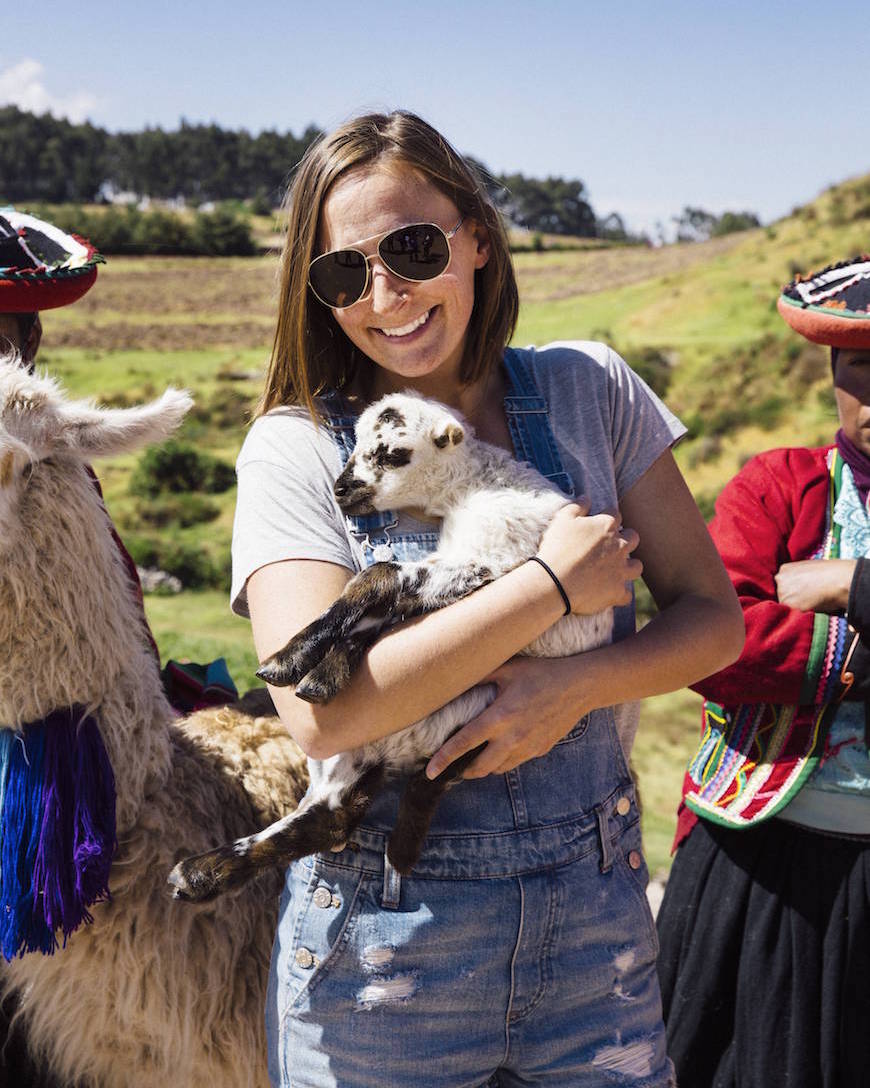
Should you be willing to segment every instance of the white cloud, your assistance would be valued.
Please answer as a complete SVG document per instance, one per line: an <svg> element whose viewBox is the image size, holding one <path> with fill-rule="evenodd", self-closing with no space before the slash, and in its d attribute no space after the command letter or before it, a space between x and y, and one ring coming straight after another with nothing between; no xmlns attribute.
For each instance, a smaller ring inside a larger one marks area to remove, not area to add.
<svg viewBox="0 0 870 1088"><path fill-rule="evenodd" d="M86 91L76 91L63 95L55 95L47 89L43 80L45 69L43 64L31 58L25 58L15 64L0 70L0 105L14 105L24 110L38 114L49 112L58 117L65 117L75 123L83 122L97 105L98 99Z"/></svg>

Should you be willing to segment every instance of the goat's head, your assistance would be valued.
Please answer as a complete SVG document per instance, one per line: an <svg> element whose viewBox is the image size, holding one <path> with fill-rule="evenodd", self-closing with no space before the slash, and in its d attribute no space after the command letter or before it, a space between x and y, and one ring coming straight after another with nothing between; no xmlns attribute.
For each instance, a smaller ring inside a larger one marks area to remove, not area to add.
<svg viewBox="0 0 870 1088"><path fill-rule="evenodd" d="M460 451L466 435L471 433L469 426L457 413L440 403L409 392L388 395L367 408L359 417L356 427L356 442L352 455L333 487L339 506L348 514L363 514L376 510L418 507L432 514L440 514L440 502L445 486L460 470Z"/></svg>
<svg viewBox="0 0 870 1088"><path fill-rule="evenodd" d="M18 502L41 465L52 463L83 465L100 457L118 455L167 437L175 430L192 404L189 393L169 388L160 399L149 404L127 409L105 409L88 402L67 400L55 380L27 372L17 356L0 356L0 546L6 546L16 535Z"/></svg>

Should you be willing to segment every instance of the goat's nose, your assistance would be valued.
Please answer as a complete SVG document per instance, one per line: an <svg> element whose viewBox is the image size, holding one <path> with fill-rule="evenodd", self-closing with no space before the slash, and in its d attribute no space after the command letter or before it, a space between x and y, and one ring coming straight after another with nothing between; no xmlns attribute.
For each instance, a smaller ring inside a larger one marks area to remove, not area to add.
<svg viewBox="0 0 870 1088"><path fill-rule="evenodd" d="M349 461L344 470L336 480L333 486L334 495L338 498L345 497L354 487L358 486L358 482L353 479L353 462Z"/></svg>

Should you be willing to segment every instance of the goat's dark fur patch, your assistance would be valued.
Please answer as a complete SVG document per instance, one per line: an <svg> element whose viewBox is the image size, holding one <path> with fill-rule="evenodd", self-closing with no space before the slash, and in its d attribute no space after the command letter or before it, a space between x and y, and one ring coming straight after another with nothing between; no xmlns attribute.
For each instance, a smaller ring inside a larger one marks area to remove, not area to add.
<svg viewBox="0 0 870 1088"><path fill-rule="evenodd" d="M388 423L392 423L399 427L406 426L406 421L404 416L397 408L389 407L380 412L377 418L377 423L383 424Z"/></svg>
<svg viewBox="0 0 870 1088"><path fill-rule="evenodd" d="M372 463L382 476L384 470L391 468L399 468L409 464L412 458L412 450L400 447L392 449L385 443L380 443L372 452Z"/></svg>

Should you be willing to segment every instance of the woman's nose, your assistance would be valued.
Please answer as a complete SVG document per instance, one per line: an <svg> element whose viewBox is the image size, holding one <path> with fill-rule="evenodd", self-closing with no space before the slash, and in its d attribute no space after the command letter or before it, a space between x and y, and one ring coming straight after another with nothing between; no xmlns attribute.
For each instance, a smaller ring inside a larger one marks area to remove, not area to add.
<svg viewBox="0 0 870 1088"><path fill-rule="evenodd" d="M377 263L371 267L371 304L374 311L381 313L387 313L398 309L404 302L408 295L407 282L396 276L381 264Z"/></svg>

